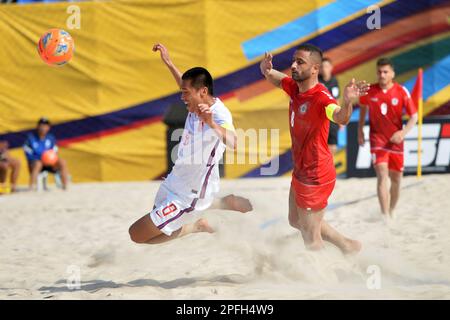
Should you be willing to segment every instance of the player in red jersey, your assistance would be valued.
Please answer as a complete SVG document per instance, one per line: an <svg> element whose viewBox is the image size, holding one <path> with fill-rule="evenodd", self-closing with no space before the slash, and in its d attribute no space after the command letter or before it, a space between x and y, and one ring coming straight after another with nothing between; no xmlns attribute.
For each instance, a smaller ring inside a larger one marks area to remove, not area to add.
<svg viewBox="0 0 450 320"><path fill-rule="evenodd" d="M324 210L328 203L328 199L334 188L336 176L332 155L327 144L329 125L329 120L339 124L347 124L352 113L352 104L368 91L368 85L364 82L356 83L354 79L347 85L344 91L344 106L338 106L336 101L329 93L325 86L319 83L318 77L322 61L322 51L317 47L309 44L305 44L298 47L294 54L293 61L291 66L292 78L274 69L272 63L272 55L267 53L260 65L261 72L269 82L285 91L291 98L289 109L289 119L294 167L289 198L289 221L291 226L300 230L307 249L316 250L323 248L323 240L333 243L345 253L354 253L360 251L361 245L358 241L344 237L323 220Z"/></svg>
<svg viewBox="0 0 450 320"><path fill-rule="evenodd" d="M369 109L370 139L370 146L373 164L377 175L377 191L382 213L385 218L393 218L393 213L399 198L400 188L400 184L403 173L403 142L405 135L414 127L418 118L415 106L407 89L401 85L393 81L395 74L394 68L392 62L387 58L382 58L377 61L377 66L378 84L372 84L367 95L360 98L361 109L359 122L358 137L358 141L360 145L364 145L364 135L363 130L367 109ZM410 117L405 127L403 127L402 117L405 111Z"/></svg>

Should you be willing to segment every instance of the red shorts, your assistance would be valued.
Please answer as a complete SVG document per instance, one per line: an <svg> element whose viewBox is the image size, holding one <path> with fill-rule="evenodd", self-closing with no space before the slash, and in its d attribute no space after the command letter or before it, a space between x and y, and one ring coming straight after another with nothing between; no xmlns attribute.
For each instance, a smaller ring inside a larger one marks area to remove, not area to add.
<svg viewBox="0 0 450 320"><path fill-rule="evenodd" d="M318 211L323 209L327 207L328 203L328 199L333 191L335 184L335 180L321 185L309 185L301 183L297 179L293 177L291 182L291 186L293 190L295 197L296 203L298 207L309 210Z"/></svg>
<svg viewBox="0 0 450 320"><path fill-rule="evenodd" d="M373 165L376 165L382 163L387 163L388 165L389 170L401 172L403 172L404 168L404 158L402 153L390 152L392 151L382 149L378 149L376 150L372 150L371 152Z"/></svg>

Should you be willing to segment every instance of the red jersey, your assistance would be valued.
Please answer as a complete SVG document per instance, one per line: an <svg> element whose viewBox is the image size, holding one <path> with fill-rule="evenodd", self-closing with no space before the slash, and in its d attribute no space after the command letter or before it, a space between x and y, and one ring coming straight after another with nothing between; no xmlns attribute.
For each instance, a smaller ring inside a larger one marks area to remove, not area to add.
<svg viewBox="0 0 450 320"><path fill-rule="evenodd" d="M290 95L289 119L292 144L292 152L294 167L293 176L302 183L312 185L319 185L329 183L336 179L336 173L333 161L333 157L329 149L327 143L329 130L329 121L326 114L326 107L331 104L337 104L336 100L331 96L327 89L323 84L319 83L304 93L300 93L296 82L291 77L286 77L281 80L282 89Z"/></svg>
<svg viewBox="0 0 450 320"><path fill-rule="evenodd" d="M401 130L403 126L402 117L405 111L410 116L416 112L416 107L413 102L407 89L398 83L396 83L388 90L382 90L378 84L372 84L367 95L360 97L360 103L368 107L369 112L370 134L370 141L371 151L378 150L386 150L399 153L403 153L403 142L399 144L394 144L389 141L393 134L397 131Z"/></svg>

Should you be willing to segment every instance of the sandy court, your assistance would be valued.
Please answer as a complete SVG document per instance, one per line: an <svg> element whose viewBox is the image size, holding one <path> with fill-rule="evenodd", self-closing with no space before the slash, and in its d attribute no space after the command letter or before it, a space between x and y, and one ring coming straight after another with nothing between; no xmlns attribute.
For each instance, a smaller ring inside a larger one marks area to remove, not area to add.
<svg viewBox="0 0 450 320"><path fill-rule="evenodd" d="M355 257L344 257L332 244L320 252L309 252L305 250L299 233L290 227L287 220L289 178L247 179L222 181L221 195L232 193L250 198L255 210L248 214L217 210L206 211L204 215L218 231L214 234L196 234L171 242L155 246L133 244L129 239L128 226L151 208L159 182L130 183L97 183L72 185L68 193L54 189L43 193L21 193L0 197L0 298L5 299L308 299L345 299L349 298L376 299L450 299L450 175L427 175L418 183L415 177L405 177L395 225L386 226L379 216L375 179L358 179L338 180L326 218L339 231L363 242L363 251ZM81 285L79 291L67 288L67 279L76 268L80 269ZM369 289L372 274L367 270L380 270L381 289Z"/></svg>

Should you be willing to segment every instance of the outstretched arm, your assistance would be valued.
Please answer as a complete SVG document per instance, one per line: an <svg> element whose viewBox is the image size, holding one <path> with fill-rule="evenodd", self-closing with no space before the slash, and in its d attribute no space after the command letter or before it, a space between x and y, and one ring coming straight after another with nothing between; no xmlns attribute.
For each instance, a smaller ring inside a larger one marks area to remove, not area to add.
<svg viewBox="0 0 450 320"><path fill-rule="evenodd" d="M152 50L155 52L160 50L160 55L162 60L166 65L172 74L179 87L181 87L181 80L182 74L176 67L171 60L167 49L164 45L158 43L154 45Z"/></svg>
<svg viewBox="0 0 450 320"><path fill-rule="evenodd" d="M283 78L287 77L287 75L274 69L273 70L272 58L273 58L272 54L266 52L263 60L261 61L260 66L261 73L265 76L265 78L275 86L280 88L281 86L281 82Z"/></svg>
<svg viewBox="0 0 450 320"><path fill-rule="evenodd" d="M334 122L342 125L346 125L349 121L353 110L353 104L359 100L359 97L366 95L370 87L370 85L364 81L356 82L354 77L349 84L345 87L344 92L344 104L336 108L333 114L333 118Z"/></svg>

